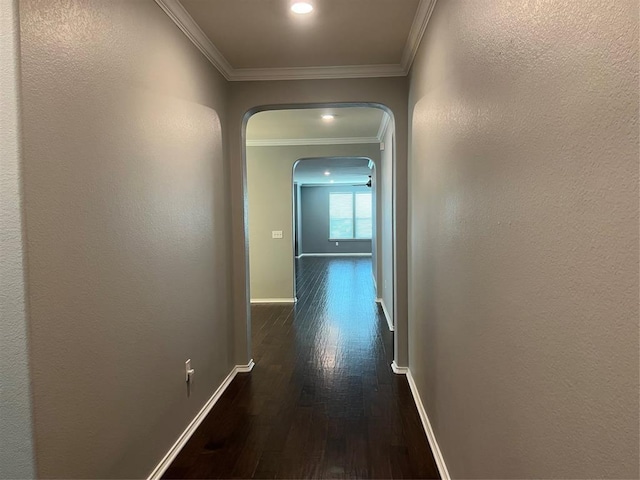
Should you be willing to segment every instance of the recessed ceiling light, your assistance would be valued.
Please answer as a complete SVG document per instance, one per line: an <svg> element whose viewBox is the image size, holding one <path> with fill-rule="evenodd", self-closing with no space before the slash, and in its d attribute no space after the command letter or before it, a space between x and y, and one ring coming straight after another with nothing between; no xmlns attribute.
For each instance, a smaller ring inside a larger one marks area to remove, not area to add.
<svg viewBox="0 0 640 480"><path fill-rule="evenodd" d="M325 176L329 176L331 174L330 171L325 171L324 174Z"/></svg>
<svg viewBox="0 0 640 480"><path fill-rule="evenodd" d="M294 13L302 15L311 13L313 10L313 6L311 3L307 2L299 1L301 2L295 2L291 5L291 9Z"/></svg>
<svg viewBox="0 0 640 480"><path fill-rule="evenodd" d="M323 120L326 122L330 122L334 120L335 118L335 116L331 114L325 114L321 116L322 120Z"/></svg>

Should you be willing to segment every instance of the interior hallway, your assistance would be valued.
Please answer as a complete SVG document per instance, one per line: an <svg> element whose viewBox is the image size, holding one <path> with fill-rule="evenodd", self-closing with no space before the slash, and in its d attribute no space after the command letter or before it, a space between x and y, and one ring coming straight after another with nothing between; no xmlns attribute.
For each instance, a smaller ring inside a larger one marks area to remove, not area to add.
<svg viewBox="0 0 640 480"><path fill-rule="evenodd" d="M297 260L298 303L294 305L252 305L252 332L255 366L251 374L239 374L165 474L168 478L440 478L405 377L392 374L390 366L393 356L393 337L375 300L370 258L361 257L305 257Z"/></svg>
<svg viewBox="0 0 640 480"><path fill-rule="evenodd" d="M510 0L310 0L316 8L301 17L286 0L1 0L0 13L0 478L160 479L188 438L193 438L171 475L283 475L304 468L295 462L314 454L318 475L341 476L330 468L363 469L380 476L400 475L413 451L426 451L422 434L405 454L405 439L418 423L404 378L390 377L389 335L379 318L365 327L353 321L373 308L370 298L356 311L353 289L333 285L297 306L295 320L283 306L257 310L284 331L289 328L296 343L281 346L284 335L265 336L251 352L249 271L248 172L252 149L269 149L272 157L288 152L263 185L283 185L282 221L265 223L262 233L273 247L292 247L291 166L301 157L370 155L355 148L372 150L387 167L387 193L376 212L376 226L393 223L386 237L393 250L377 274L393 271L392 283L376 282L394 298L394 361L407 377L442 479L640 479L640 208L639 0L514 1ZM332 110L333 128L318 112L309 125L328 127L313 137L300 122L296 137L263 137L263 146L248 146L249 114L304 108ZM391 116L385 139L381 130L347 138L331 134L346 120L342 109L365 105L383 108ZM259 361L250 378L240 376L197 436L191 434L235 374L250 369L252 357ZM293 281L292 253L283 279L271 271L271 285ZM264 294L263 300L291 300L292 295ZM193 389L185 385L189 369L195 369ZM311 331L313 301L321 307Z"/></svg>

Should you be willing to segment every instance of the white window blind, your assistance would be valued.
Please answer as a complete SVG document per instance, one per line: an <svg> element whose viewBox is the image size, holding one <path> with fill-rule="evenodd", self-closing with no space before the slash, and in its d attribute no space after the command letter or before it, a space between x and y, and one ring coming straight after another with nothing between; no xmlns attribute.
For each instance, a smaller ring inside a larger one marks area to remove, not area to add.
<svg viewBox="0 0 640 480"><path fill-rule="evenodd" d="M354 233L353 216L353 193L330 193L330 239L348 239L353 238Z"/></svg>
<svg viewBox="0 0 640 480"><path fill-rule="evenodd" d="M372 202L371 193L367 192L357 193L346 193L332 192L329 196L329 208L330 226L329 239L371 239L372 235Z"/></svg>
<svg viewBox="0 0 640 480"><path fill-rule="evenodd" d="M372 202L371 193L355 193L355 237L361 239L372 239Z"/></svg>

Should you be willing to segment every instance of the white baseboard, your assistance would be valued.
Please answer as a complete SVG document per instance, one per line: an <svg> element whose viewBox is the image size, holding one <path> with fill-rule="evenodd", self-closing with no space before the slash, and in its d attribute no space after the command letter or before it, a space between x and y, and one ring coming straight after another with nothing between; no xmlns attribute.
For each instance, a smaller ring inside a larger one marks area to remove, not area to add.
<svg viewBox="0 0 640 480"><path fill-rule="evenodd" d="M304 253L300 254L298 258L305 257L370 257L373 255L370 253Z"/></svg>
<svg viewBox="0 0 640 480"><path fill-rule="evenodd" d="M236 365L235 367L236 373L250 373L255 365L255 363L253 359L252 358L249 363L246 365Z"/></svg>
<svg viewBox="0 0 640 480"><path fill-rule="evenodd" d="M257 299L251 299L250 302L252 304L293 304L297 302L297 298L259 298Z"/></svg>
<svg viewBox="0 0 640 480"><path fill-rule="evenodd" d="M388 325L390 331L394 331L394 326L389 313L384 302L384 300L381 300L380 303Z"/></svg>
<svg viewBox="0 0 640 480"><path fill-rule="evenodd" d="M148 477L148 480L153 480L160 479L171 464L208 414L238 373L245 373L250 372L255 364L252 359L247 365L236 365L193 419L159 463L154 469Z"/></svg>
<svg viewBox="0 0 640 480"><path fill-rule="evenodd" d="M411 391L428 440L430 446L439 472L442 480L450 480L451 478L444 460L442 453L440 449L430 422L410 370L407 367L406 374L409 385Z"/></svg>
<svg viewBox="0 0 640 480"><path fill-rule="evenodd" d="M392 371L396 374L401 375L406 375L408 372L408 367L401 367L396 364L395 359L391 364Z"/></svg>

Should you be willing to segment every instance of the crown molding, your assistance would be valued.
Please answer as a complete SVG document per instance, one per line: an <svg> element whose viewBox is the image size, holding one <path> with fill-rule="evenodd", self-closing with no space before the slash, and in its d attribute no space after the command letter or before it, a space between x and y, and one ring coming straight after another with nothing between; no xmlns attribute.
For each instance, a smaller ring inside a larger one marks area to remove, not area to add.
<svg viewBox="0 0 640 480"><path fill-rule="evenodd" d="M280 80L336 79L357 78L392 77L399 77L407 75L404 69L400 64L392 65L367 65L300 67L241 69L236 69L232 71L230 81L255 81Z"/></svg>
<svg viewBox="0 0 640 480"><path fill-rule="evenodd" d="M205 56L219 71L228 81L232 79L233 68L219 50L215 46L194 20L181 3L177 0L154 0L178 27Z"/></svg>
<svg viewBox="0 0 640 480"><path fill-rule="evenodd" d="M179 0L154 0L177 26L219 71L229 81L305 80L314 79L338 79L361 78L398 77L406 76L411 67L435 4L437 0L421 0L418 6L403 53L401 64L299 67L273 68L250 68L234 69L223 55L215 46L183 6Z"/></svg>
<svg viewBox="0 0 640 480"><path fill-rule="evenodd" d="M384 138L389 127L391 118L389 114L385 112L383 112L383 116L381 120L380 126L376 135L376 137L379 143L382 143L384 140Z"/></svg>
<svg viewBox="0 0 640 480"><path fill-rule="evenodd" d="M283 139L246 140L246 145L249 147L274 146L298 146L321 145L336 145L359 144L378 144L379 142L378 138L374 137L345 137L343 138L307 138Z"/></svg>
<svg viewBox="0 0 640 480"><path fill-rule="evenodd" d="M429 21L437 0L420 0L405 46L401 60L401 64L407 76L417 53L418 48L426 30Z"/></svg>

